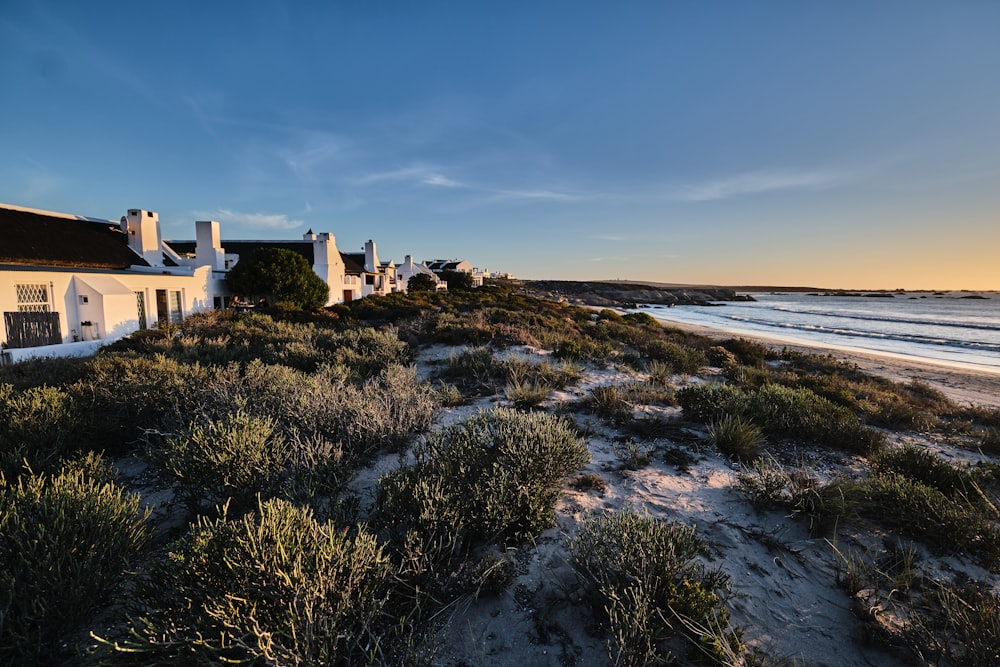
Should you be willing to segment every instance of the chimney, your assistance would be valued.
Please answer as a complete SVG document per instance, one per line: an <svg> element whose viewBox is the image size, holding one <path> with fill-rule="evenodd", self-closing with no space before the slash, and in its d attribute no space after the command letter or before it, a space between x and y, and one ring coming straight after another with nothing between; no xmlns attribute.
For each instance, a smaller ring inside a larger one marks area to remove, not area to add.
<svg viewBox="0 0 1000 667"><path fill-rule="evenodd" d="M220 224L216 221L196 221L196 260L199 267L207 265L218 271L225 269L225 254L220 242Z"/></svg>
<svg viewBox="0 0 1000 667"><path fill-rule="evenodd" d="M375 244L372 240L368 240L365 245L365 263L364 267L365 271L372 273L377 273L380 265L376 252Z"/></svg>
<svg viewBox="0 0 1000 667"><path fill-rule="evenodd" d="M135 209L129 209L123 224L124 230L127 234L129 247L144 259L150 266L163 267L163 252L161 246L161 236L157 212Z"/></svg>

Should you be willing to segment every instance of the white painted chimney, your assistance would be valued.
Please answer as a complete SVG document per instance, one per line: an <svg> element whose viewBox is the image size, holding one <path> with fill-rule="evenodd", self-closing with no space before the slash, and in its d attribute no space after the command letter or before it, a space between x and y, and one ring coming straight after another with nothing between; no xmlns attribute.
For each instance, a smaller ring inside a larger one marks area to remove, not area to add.
<svg viewBox="0 0 1000 667"><path fill-rule="evenodd" d="M368 240L365 245L365 261L364 270L370 273L377 273L380 266L381 266L377 257L375 244L373 240Z"/></svg>
<svg viewBox="0 0 1000 667"><path fill-rule="evenodd" d="M220 271L225 270L225 253L220 240L220 224L216 221L196 221L196 260L198 266L210 266L213 270Z"/></svg>
<svg viewBox="0 0 1000 667"><path fill-rule="evenodd" d="M129 208L128 213L123 222L123 230L127 233L129 247L143 258L150 266L159 267L163 266L163 256L161 246L161 236L157 212Z"/></svg>

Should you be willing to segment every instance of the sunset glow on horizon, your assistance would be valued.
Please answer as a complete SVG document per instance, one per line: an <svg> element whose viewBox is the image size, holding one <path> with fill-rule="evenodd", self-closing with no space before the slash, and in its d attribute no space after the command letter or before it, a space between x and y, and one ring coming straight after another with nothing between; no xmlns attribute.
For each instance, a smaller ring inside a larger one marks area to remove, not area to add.
<svg viewBox="0 0 1000 667"><path fill-rule="evenodd" d="M5 92L0 111L0 203L116 219L132 206L158 211L167 238L193 239L195 219L218 219L224 238L300 238L307 229L332 232L346 252L374 238L383 259L464 257L476 266L539 279L625 279L687 284L801 286L833 289L1000 290L1000 2L684 3L334 3L218 4L183 11L171 5L10 1L0 11L0 64Z"/></svg>

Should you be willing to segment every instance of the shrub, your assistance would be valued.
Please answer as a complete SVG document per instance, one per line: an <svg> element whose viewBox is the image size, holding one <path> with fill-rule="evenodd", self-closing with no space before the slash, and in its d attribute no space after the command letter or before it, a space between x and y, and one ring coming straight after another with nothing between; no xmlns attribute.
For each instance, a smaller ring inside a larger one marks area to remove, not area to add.
<svg viewBox="0 0 1000 667"><path fill-rule="evenodd" d="M550 390L549 386L529 381L518 381L508 383L505 390L505 394L508 400L512 403L514 407L521 409L526 409L539 406L546 398Z"/></svg>
<svg viewBox="0 0 1000 667"><path fill-rule="evenodd" d="M569 339L561 340L553 353L556 358L563 360L568 360L573 361L578 360L584 356L584 352L583 347L579 341Z"/></svg>
<svg viewBox="0 0 1000 667"><path fill-rule="evenodd" d="M627 323L636 325L654 327L659 327L660 323L657 319L645 312L631 312L624 315L622 319Z"/></svg>
<svg viewBox="0 0 1000 667"><path fill-rule="evenodd" d="M975 499L982 495L971 471L953 466L931 451L911 444L899 448L883 451L871 459L870 464L873 471L882 474L898 473L912 480L934 488L951 498L960 495Z"/></svg>
<svg viewBox="0 0 1000 667"><path fill-rule="evenodd" d="M752 422L739 415L726 415L711 424L709 428L710 442L728 457L740 460L749 460L764 442L762 430Z"/></svg>
<svg viewBox="0 0 1000 667"><path fill-rule="evenodd" d="M753 367L759 367L763 366L765 361L771 354L768 348L763 344L743 338L727 339L720 342L719 346L732 353L741 364Z"/></svg>
<svg viewBox="0 0 1000 667"><path fill-rule="evenodd" d="M106 665L213 665L221 663L284 664L350 664L377 660L386 628L379 625L390 587L392 566L374 536L363 528L352 534L316 520L311 511L276 499L260 503L259 509L235 521L224 516L212 521L202 517L186 537L171 546L166 558L154 566L145 585L140 588L134 613L105 637L98 637L95 663Z"/></svg>
<svg viewBox="0 0 1000 667"><path fill-rule="evenodd" d="M979 561L991 567L996 567L996 561L1000 554L1000 531L981 506L971 502L961 495L950 498L937 489L895 473L873 473L863 481L844 486L845 501L850 511L888 528L897 530L904 535L923 540L930 545L949 553L966 551L975 555ZM995 510L990 513L995 518Z"/></svg>
<svg viewBox="0 0 1000 667"><path fill-rule="evenodd" d="M644 445L630 438L614 443L614 451L619 458L624 469L631 470L638 470L648 466L652 459L653 447Z"/></svg>
<svg viewBox="0 0 1000 667"><path fill-rule="evenodd" d="M767 384L757 389L745 390L731 385L704 384L682 389L676 396L686 414L696 419L712 422L730 414L745 417L762 426L766 433L773 435L815 439L820 443L862 453L876 452L884 443L884 437L879 433L865 427L856 416L847 409L831 402L806 389L795 389L775 384Z"/></svg>
<svg viewBox="0 0 1000 667"><path fill-rule="evenodd" d="M510 357L500 363L500 368L509 383L524 383L543 384L553 388L563 388L578 381L582 377L582 373L576 365L569 363L550 363L549 361L533 362L517 357Z"/></svg>
<svg viewBox="0 0 1000 667"><path fill-rule="evenodd" d="M707 350L706 355L708 362L714 366L720 367L726 369L733 369L739 366L740 363L737 357L729 350L722 346L713 346Z"/></svg>
<svg viewBox="0 0 1000 667"><path fill-rule="evenodd" d="M324 332L316 336L316 347L332 355L332 363L344 366L349 370L349 377L360 380L376 376L393 365L407 365L413 361L412 351L407 344L399 340L395 329L391 327L383 330L376 330L371 328L353 329L341 333Z"/></svg>
<svg viewBox="0 0 1000 667"><path fill-rule="evenodd" d="M252 506L257 495L269 495L276 486L280 475L290 460L291 450L288 440L272 418L252 416L241 410L216 420L197 420L181 433L167 438L162 448L153 448L149 454L177 485L177 495L192 512L205 512L231 498L234 509L241 513Z"/></svg>
<svg viewBox="0 0 1000 667"><path fill-rule="evenodd" d="M958 586L941 585L932 595L925 595L919 604L912 607L907 635L911 643L926 660L938 655L937 664L974 667L994 667L1000 659L1000 597L985 584L973 582Z"/></svg>
<svg viewBox="0 0 1000 667"><path fill-rule="evenodd" d="M631 512L589 516L569 543L570 563L593 591L593 608L602 612L602 619L609 632L609 653L612 663L618 665L643 665L670 662L673 658L664 643L674 637L683 637L700 650L720 661L721 657L742 651L741 631L731 626L724 600L730 589L729 578L719 570L708 570L696 560L708 554L706 546L691 527Z"/></svg>
<svg viewBox="0 0 1000 667"><path fill-rule="evenodd" d="M562 478L589 461L589 451L567 422L543 413L522 413L511 409L497 408L476 415L446 429L414 448L415 463L388 474L379 480L376 510L379 521L390 529L401 545L406 535L410 550L430 563L448 561L477 545L497 541L519 540L539 532L554 523L553 508L560 491L557 485Z"/></svg>
<svg viewBox="0 0 1000 667"><path fill-rule="evenodd" d="M48 387L33 387L16 392L10 384L0 384L0 473L14 478L23 470L25 463L30 469L40 472L53 469L61 457L79 450L84 443L82 436L86 421L73 397L64 390Z"/></svg>
<svg viewBox="0 0 1000 667"><path fill-rule="evenodd" d="M683 347L675 343L662 340L653 340L645 347L644 352L650 359L668 364L675 373L696 374L700 367L706 363L706 357L702 351Z"/></svg>
<svg viewBox="0 0 1000 667"><path fill-rule="evenodd" d="M603 418L616 422L624 422L632 417L632 405L624 398L624 392L618 387L614 385L603 385L592 388L590 395L590 402L597 414Z"/></svg>
<svg viewBox="0 0 1000 667"><path fill-rule="evenodd" d="M502 372L500 365L494 357L491 349L487 346L474 346L449 355L448 364L445 376L450 379L460 382L470 390L479 393L493 391L495 380Z"/></svg>
<svg viewBox="0 0 1000 667"><path fill-rule="evenodd" d="M127 493L110 479L110 472L94 457L50 477L43 474L22 476L14 485L0 480L0 649L1 662L10 665L55 664L76 631L82 630L123 581L123 573L144 547L147 539L146 515L139 511L139 497Z"/></svg>

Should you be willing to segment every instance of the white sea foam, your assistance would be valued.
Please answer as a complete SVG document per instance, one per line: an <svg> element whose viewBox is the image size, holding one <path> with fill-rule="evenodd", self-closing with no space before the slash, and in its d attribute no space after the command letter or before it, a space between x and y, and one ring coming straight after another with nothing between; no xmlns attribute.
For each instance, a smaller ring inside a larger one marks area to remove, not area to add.
<svg viewBox="0 0 1000 667"><path fill-rule="evenodd" d="M799 293L755 294L756 302L731 302L716 306L681 306L675 307L649 306L642 309L658 319L726 330L735 334L764 336L792 343L868 352L1000 373L1000 294L990 292L985 299L967 299L960 293L937 295L926 293L899 294L892 298L873 298L815 295Z"/></svg>

